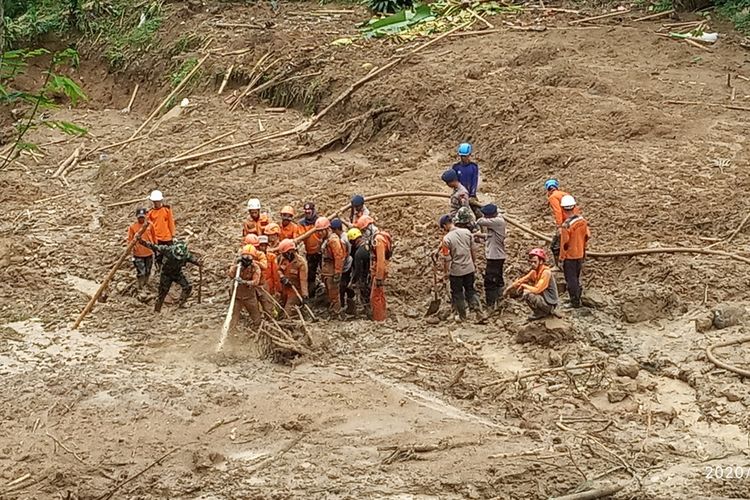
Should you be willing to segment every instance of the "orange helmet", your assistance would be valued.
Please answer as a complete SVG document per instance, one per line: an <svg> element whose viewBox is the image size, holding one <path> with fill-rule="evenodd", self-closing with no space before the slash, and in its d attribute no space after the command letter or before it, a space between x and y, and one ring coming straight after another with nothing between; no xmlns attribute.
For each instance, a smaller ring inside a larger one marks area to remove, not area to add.
<svg viewBox="0 0 750 500"><path fill-rule="evenodd" d="M285 206L280 210L280 215L287 215L294 216L295 212L292 206Z"/></svg>
<svg viewBox="0 0 750 500"><path fill-rule="evenodd" d="M315 229L318 230L329 229L331 226L330 220L326 217L320 217L316 220L315 225Z"/></svg>
<svg viewBox="0 0 750 500"><path fill-rule="evenodd" d="M371 217L366 215L362 215L364 216L359 217L355 225L358 229L362 230L368 227L369 225L374 224L374 219Z"/></svg>
<svg viewBox="0 0 750 500"><path fill-rule="evenodd" d="M251 233L244 237L243 243L246 245L250 245L255 246L259 245L259 236L253 233Z"/></svg>
<svg viewBox="0 0 750 500"><path fill-rule="evenodd" d="M278 252L282 254L296 249L296 245L294 241L295 240L289 239L283 239L278 246Z"/></svg>
<svg viewBox="0 0 750 500"><path fill-rule="evenodd" d="M242 247L241 251L241 255L244 256L254 256L256 252L255 248L252 244L247 244Z"/></svg>
<svg viewBox="0 0 750 500"><path fill-rule="evenodd" d="M280 234L280 228L278 224L271 222L265 227L264 231L264 235L276 235Z"/></svg>

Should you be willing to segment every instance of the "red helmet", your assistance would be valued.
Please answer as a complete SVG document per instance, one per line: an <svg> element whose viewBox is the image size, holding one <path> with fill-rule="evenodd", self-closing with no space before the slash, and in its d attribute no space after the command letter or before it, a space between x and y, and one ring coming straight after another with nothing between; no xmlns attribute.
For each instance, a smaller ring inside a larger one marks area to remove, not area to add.
<svg viewBox="0 0 750 500"><path fill-rule="evenodd" d="M292 250L295 250L296 246L296 245L293 239L284 239L279 243L278 247L278 251L283 254Z"/></svg>
<svg viewBox="0 0 750 500"><path fill-rule="evenodd" d="M259 236L253 233L249 233L251 234L246 235L243 241L245 245L249 245L258 246L260 242L259 241Z"/></svg>
<svg viewBox="0 0 750 500"><path fill-rule="evenodd" d="M374 219L371 217L367 215L363 215L357 219L356 224L355 224L358 229L362 230L368 227L369 225L374 224Z"/></svg>
<svg viewBox="0 0 750 500"><path fill-rule="evenodd" d="M546 261L546 255L545 251L541 248L534 248L529 251L529 256L536 256L543 260L541 261Z"/></svg>
<svg viewBox="0 0 750 500"><path fill-rule="evenodd" d="M331 227L330 220L326 217L320 217L316 220L315 225L315 229L318 230L328 229Z"/></svg>

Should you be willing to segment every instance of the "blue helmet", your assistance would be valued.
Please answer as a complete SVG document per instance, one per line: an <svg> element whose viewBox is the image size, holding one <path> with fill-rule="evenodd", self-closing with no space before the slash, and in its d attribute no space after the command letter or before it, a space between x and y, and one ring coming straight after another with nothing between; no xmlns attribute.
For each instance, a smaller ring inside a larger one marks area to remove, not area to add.
<svg viewBox="0 0 750 500"><path fill-rule="evenodd" d="M552 188L558 189L559 188L559 184L558 180L554 179L548 179L545 183L545 190L548 190Z"/></svg>
<svg viewBox="0 0 750 500"><path fill-rule="evenodd" d="M448 183L458 180L458 176L455 170L451 169L444 171L441 177L441 178L443 182Z"/></svg>
<svg viewBox="0 0 750 500"><path fill-rule="evenodd" d="M458 155L462 156L466 156L471 154L472 152L472 148L471 144L467 143L461 143L458 147Z"/></svg>
<svg viewBox="0 0 750 500"><path fill-rule="evenodd" d="M445 214L440 217L438 222L440 228L443 228L446 224L454 222L453 221L452 216L448 214Z"/></svg>
<svg viewBox="0 0 750 500"><path fill-rule="evenodd" d="M480 210L483 215L489 216L496 215L498 211L498 207L494 204L488 204L483 206L482 206Z"/></svg>
<svg viewBox="0 0 750 500"><path fill-rule="evenodd" d="M365 200L364 196L357 194L358 195L354 195L351 199L351 205L354 207L359 207L364 205L365 201Z"/></svg>
<svg viewBox="0 0 750 500"><path fill-rule="evenodd" d="M330 221L330 225L331 229L338 230L342 229L342 222L339 218L335 218Z"/></svg>

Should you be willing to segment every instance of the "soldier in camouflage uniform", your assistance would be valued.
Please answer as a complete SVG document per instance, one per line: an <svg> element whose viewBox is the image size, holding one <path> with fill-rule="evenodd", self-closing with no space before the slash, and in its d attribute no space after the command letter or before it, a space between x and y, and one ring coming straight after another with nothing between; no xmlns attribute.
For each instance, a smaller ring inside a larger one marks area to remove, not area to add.
<svg viewBox="0 0 750 500"><path fill-rule="evenodd" d="M158 254L163 256L164 260L161 270L159 288L157 300L155 304L155 312L160 312L163 304L172 284L176 282L182 287L182 291L179 301L178 306L183 307L192 291L192 286L183 272L183 267L189 262L195 265L202 266L201 262L196 258L190 254L186 244L181 240L175 240L171 245L164 245L154 244L139 238L139 244L143 245L152 250Z"/></svg>

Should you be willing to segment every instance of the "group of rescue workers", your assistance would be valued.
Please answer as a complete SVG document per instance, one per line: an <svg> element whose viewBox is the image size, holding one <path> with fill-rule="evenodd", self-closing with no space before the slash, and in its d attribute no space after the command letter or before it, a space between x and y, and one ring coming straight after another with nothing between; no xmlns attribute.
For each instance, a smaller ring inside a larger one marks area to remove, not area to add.
<svg viewBox="0 0 750 500"><path fill-rule="evenodd" d="M274 221L256 197L247 202L248 215L242 226L242 239L237 258L228 269L228 277L234 280L237 288L231 326L236 327L244 309L254 325L259 324L265 314L273 318L283 313L292 318L317 294L319 274L331 318L354 317L361 312L379 322L387 318L385 291L388 263L393 252L393 242L389 232L377 227L362 195L353 195L348 220L319 216L313 201L303 204L303 216L297 220L292 205L280 209L278 222ZM467 318L467 306L481 318L486 317L474 285L478 262L474 246L483 241L485 248L484 290L486 306L492 312L505 297L522 298L532 310L531 320L543 318L553 313L559 302L556 280L544 249L534 248L528 252L530 271L506 288L504 280L506 222L496 204L480 204L477 197L479 166L471 160L472 146L465 142L458 147L459 161L441 175L442 180L452 189L449 212L439 218L438 224L444 234L434 260L449 281L452 307L459 321ZM154 190L148 198L154 206L149 210L137 208L135 222L128 228L128 242L134 242L133 259L139 291L144 288L154 263L160 275L155 311L160 311L173 282L182 287L179 306L184 306L193 289L183 269L188 262L199 266L203 263L190 253L185 242L176 238L174 215L160 191ZM551 247L555 262L563 270L571 308L581 307L581 289L580 278L590 231L573 196L561 190L556 179L548 179L544 186L557 229Z"/></svg>

